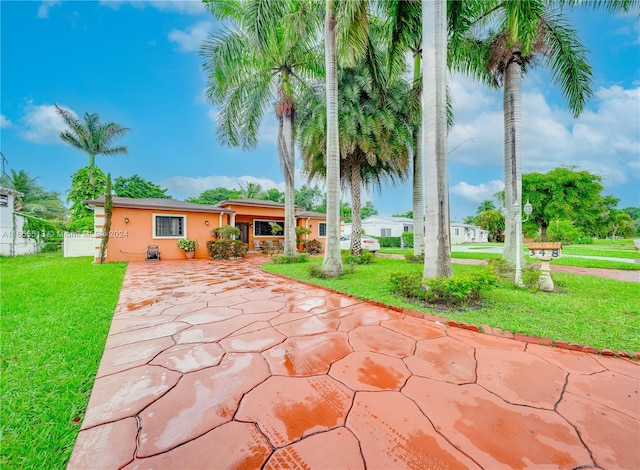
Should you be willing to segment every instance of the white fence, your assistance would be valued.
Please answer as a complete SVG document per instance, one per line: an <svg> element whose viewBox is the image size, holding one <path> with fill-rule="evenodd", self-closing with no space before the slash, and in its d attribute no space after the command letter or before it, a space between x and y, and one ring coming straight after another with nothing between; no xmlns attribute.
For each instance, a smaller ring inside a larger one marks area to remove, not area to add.
<svg viewBox="0 0 640 470"><path fill-rule="evenodd" d="M71 257L94 256L96 251L96 239L93 233L74 233L64 232L63 249L63 257Z"/></svg>

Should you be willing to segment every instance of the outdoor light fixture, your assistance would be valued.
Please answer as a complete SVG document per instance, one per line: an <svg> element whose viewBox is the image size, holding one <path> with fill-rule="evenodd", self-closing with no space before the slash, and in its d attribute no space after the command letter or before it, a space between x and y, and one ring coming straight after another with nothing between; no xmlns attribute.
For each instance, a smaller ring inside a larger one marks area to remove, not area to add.
<svg viewBox="0 0 640 470"><path fill-rule="evenodd" d="M129 223L129 218L127 217L125 217L124 220L125 223Z"/></svg>
<svg viewBox="0 0 640 470"><path fill-rule="evenodd" d="M534 208L528 200L524 207L524 211L526 215L526 219L522 219L522 211L520 203L517 200L513 205L512 212L516 226L516 255L515 278L515 283L519 286L523 286L522 277L521 261L522 241L522 222L527 222ZM501 214L505 217L508 215L505 206L500 209Z"/></svg>
<svg viewBox="0 0 640 470"><path fill-rule="evenodd" d="M209 221L207 220L205 220L205 225L209 225Z"/></svg>

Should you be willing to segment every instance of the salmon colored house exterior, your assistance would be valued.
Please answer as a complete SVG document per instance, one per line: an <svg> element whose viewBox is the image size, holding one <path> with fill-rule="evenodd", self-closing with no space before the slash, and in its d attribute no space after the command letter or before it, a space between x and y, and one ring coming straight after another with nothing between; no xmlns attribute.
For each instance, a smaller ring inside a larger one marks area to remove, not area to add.
<svg viewBox="0 0 640 470"><path fill-rule="evenodd" d="M249 245L249 252L255 251L256 242L279 240L283 243L283 234L275 235L270 233L271 224L275 222L284 227L284 204L275 202L251 199L244 199L223 201L216 206L192 203L170 199L141 199L113 197L111 225L106 257L107 262L145 260L148 246L158 245L161 259L165 260L186 258L184 252L178 248L177 241L181 238L197 239L199 243L195 253L195 258L209 258L206 243L214 238L210 231L225 224L235 226L241 230L240 239ZM308 239L316 239L325 245L326 231L325 214L296 210L296 225L308 228L312 231ZM96 200L85 202L94 208L94 227L96 235L96 260L98 259L105 220L104 205L104 196Z"/></svg>

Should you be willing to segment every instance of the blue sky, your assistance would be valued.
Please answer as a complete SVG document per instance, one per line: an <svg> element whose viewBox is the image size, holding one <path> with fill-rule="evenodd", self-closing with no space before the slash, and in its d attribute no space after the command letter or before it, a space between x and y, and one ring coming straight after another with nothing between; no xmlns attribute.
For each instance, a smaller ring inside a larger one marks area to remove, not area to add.
<svg viewBox="0 0 640 470"><path fill-rule="evenodd" d="M199 2L95 1L4 1L0 2L1 55L0 148L8 160L9 167L39 177L39 184L67 195L72 174L89 161L85 154L64 144L58 137L62 124L53 109L54 102L79 114L98 113L104 121L113 121L132 129L121 142L129 147L128 156L96 157L97 165L114 177L136 174L168 188L171 195L180 200L215 186L238 187L238 183L256 182L265 189L284 186L277 155L275 118L265 115L258 147L253 151L226 148L217 143L214 119L216 110L207 103L203 94L205 80L197 50L200 41L219 26ZM602 175L605 192L621 199L619 207L640 206L640 27L637 15L622 16L603 13L572 14L594 70L593 96L582 116L574 120L556 86L551 83L547 72L541 66L525 78L523 101L523 171L545 171L561 165L570 165ZM484 88L465 77L451 76L449 84L454 100L456 123L449 136L450 152L451 219L460 220L474 212L479 203L503 188L502 93ZM411 209L410 182L369 195L382 216ZM306 182L305 177L297 175L296 187Z"/></svg>

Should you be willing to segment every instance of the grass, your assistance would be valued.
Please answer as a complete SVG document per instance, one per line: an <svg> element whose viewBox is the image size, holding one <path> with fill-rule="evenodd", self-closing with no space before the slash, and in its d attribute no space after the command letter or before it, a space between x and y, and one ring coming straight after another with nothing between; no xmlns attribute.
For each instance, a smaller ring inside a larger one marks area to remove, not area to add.
<svg viewBox="0 0 640 470"><path fill-rule="evenodd" d="M355 273L335 279L322 280L310 277L307 265L275 265L271 263L262 266L265 270L341 291L360 298L374 300L390 305L410 308L464 322L495 327L515 332L588 345L601 349L608 348L615 350L640 351L640 305L637 300L640 296L640 284L625 282L593 277L557 273L553 275L561 293L549 294L518 289L506 283L488 293L485 307L479 310L452 310L442 311L413 303L390 292L389 277L391 272L421 271L421 265L398 259L377 258L374 264L358 266ZM484 268L479 266L453 264L454 274L473 273ZM311 262L322 262L316 258Z"/></svg>
<svg viewBox="0 0 640 470"><path fill-rule="evenodd" d="M61 469L65 467L72 451L84 414L119 294L126 266L122 263L93 265L90 258L62 258L58 255L47 254L0 258L2 303L0 355L2 378L0 386L2 439L0 466L4 468L27 469Z"/></svg>

